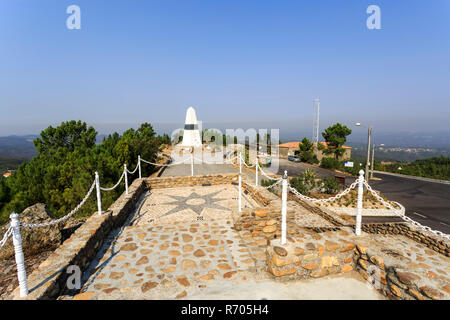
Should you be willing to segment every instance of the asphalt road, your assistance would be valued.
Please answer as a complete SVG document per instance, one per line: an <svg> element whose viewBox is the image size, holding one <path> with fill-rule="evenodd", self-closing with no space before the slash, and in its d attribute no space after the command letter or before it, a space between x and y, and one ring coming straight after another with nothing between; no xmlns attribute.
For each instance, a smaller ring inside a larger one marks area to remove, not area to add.
<svg viewBox="0 0 450 320"><path fill-rule="evenodd" d="M407 216L416 221L433 229L438 230L450 234L450 185L443 184L398 177L375 173L374 176L383 179L379 181L371 180L370 183L373 188L382 192L388 199L396 201L405 206Z"/></svg>
<svg viewBox="0 0 450 320"><path fill-rule="evenodd" d="M379 173L375 173L374 177L382 180L371 180L370 184L374 189L378 190L389 199L399 202L405 207L407 216L414 220L435 230L438 230L450 234L450 185L392 176ZM298 176L307 169L311 169L315 171L318 178L332 177L336 175L334 172L304 163L296 163L280 158L278 174L282 174L286 169L289 176ZM399 218L393 217L363 217L363 222L399 222L404 221ZM355 178L348 176L346 178L346 186L354 182Z"/></svg>

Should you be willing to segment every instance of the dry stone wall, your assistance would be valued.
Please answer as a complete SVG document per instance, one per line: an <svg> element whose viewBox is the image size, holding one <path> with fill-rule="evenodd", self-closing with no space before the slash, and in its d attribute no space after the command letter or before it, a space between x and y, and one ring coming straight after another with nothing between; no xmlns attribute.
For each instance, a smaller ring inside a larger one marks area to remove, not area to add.
<svg viewBox="0 0 450 320"><path fill-rule="evenodd" d="M220 174L218 175L191 176L168 177L162 178L152 178L146 180L147 187L154 189L165 188L179 187L198 186L204 185L205 186L238 183L238 174Z"/></svg>
<svg viewBox="0 0 450 320"><path fill-rule="evenodd" d="M384 234L403 235L413 240L426 246L432 250L441 254L445 255L446 257L450 257L450 253L449 242L430 235L428 235L416 228L405 223L388 223L384 224L362 224L362 230L369 233L378 234Z"/></svg>

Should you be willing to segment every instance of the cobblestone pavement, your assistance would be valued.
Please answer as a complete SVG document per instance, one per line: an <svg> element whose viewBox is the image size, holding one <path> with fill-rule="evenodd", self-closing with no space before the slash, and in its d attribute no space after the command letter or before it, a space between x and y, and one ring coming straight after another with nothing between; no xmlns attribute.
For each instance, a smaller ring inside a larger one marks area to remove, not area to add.
<svg viewBox="0 0 450 320"><path fill-rule="evenodd" d="M238 187L234 185L218 185L216 186L192 187L182 187L151 190L143 197L138 205L138 209L131 219L130 224L159 224L170 223L174 221L192 221L218 219L230 218L232 209L238 209ZM257 206L257 203L250 197L243 194L242 203L242 208L251 208Z"/></svg>
<svg viewBox="0 0 450 320"><path fill-rule="evenodd" d="M164 299L179 298L190 292L205 288L208 283L219 279L223 281L235 277L238 272L244 274L256 271L255 263L244 241L236 231L232 230L232 208L236 206L237 188L231 184L218 186L175 188L153 190L142 198L135 213L130 218L126 226L111 233L107 240L83 277L84 286L80 297L98 299L134 299ZM248 208L255 204L253 200L243 196L243 202Z"/></svg>

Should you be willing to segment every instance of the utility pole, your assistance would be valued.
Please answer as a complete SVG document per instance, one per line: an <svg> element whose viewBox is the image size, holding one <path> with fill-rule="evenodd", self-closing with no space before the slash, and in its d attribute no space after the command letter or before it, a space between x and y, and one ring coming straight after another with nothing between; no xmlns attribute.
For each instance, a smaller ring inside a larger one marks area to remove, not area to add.
<svg viewBox="0 0 450 320"><path fill-rule="evenodd" d="M365 179L368 183L369 178L369 174L370 156L370 148L371 130L371 126L369 126L368 129L368 135L367 152L367 158L365 170Z"/></svg>
<svg viewBox="0 0 450 320"><path fill-rule="evenodd" d="M373 144L372 151L371 165L371 169L370 178L373 178L374 162L374 156L375 148L375 144Z"/></svg>

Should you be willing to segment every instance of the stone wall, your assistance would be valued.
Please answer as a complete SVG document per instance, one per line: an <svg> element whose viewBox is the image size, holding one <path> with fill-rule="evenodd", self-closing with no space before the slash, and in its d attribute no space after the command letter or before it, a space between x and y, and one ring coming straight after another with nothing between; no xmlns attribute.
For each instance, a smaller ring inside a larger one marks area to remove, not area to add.
<svg viewBox="0 0 450 320"><path fill-rule="evenodd" d="M170 177L160 178L151 178L145 180L147 187L154 189L165 188L180 187L197 186L201 185L205 186L236 183L238 182L238 174L219 174L217 175L189 176Z"/></svg>
<svg viewBox="0 0 450 320"><path fill-rule="evenodd" d="M287 278L298 279L317 278L329 275L348 272L354 269L353 257L355 244L348 242L338 242L323 235L318 235L311 232L302 242L289 240L285 245L280 245L280 239L272 240L266 251L266 260L268 271L276 277L287 276Z"/></svg>
<svg viewBox="0 0 450 320"><path fill-rule="evenodd" d="M361 230L369 233L380 234L391 234L395 235L400 234L405 236L415 241L424 245L433 250L446 256L446 257L450 257L450 250L448 241L441 240L431 235L428 235L416 228L405 223L387 223L383 224L379 223L374 223L370 224L363 224Z"/></svg>
<svg viewBox="0 0 450 320"><path fill-rule="evenodd" d="M378 252L373 252L366 246L357 244L355 252L354 261L356 266L356 270L361 274L364 279L369 281L378 291L390 299L397 300L431 300L448 299L448 295L444 291L450 292L450 285L448 284L441 289L434 283L430 283L427 278L418 275L414 270L401 268L396 261L386 261L386 257L381 256ZM436 274L433 278L439 276Z"/></svg>
<svg viewBox="0 0 450 320"><path fill-rule="evenodd" d="M124 193L112 204L108 210L101 215L95 213L65 241L43 262L39 266L34 272L27 276L29 295L25 298L31 300L50 299L54 299L61 295L67 294L68 290L66 284L67 280L71 273L67 273L67 268L72 265L78 266L82 272L86 270L90 263L97 253L108 233L113 229L122 225L145 189L146 185L143 179L136 179L129 187L129 195ZM19 294L19 288L16 288L13 293L14 299L20 299Z"/></svg>
<svg viewBox="0 0 450 320"><path fill-rule="evenodd" d="M249 194L256 202L264 207L266 207L270 204L272 200L277 199L279 198L274 195L268 194L266 193L269 191L263 190L265 191L260 191L246 183L247 182L242 182L242 187L243 191L245 194Z"/></svg>

